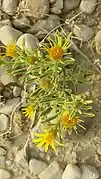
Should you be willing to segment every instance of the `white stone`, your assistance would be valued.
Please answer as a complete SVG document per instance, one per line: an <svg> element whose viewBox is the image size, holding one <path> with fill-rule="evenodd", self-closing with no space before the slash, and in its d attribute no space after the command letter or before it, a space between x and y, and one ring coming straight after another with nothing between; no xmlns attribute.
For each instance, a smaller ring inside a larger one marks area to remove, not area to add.
<svg viewBox="0 0 101 179"><path fill-rule="evenodd" d="M99 178L99 174L96 168L92 166L88 165L81 165L81 167L80 167L82 171L82 175L81 179L98 179Z"/></svg>
<svg viewBox="0 0 101 179"><path fill-rule="evenodd" d="M38 42L37 38L32 35L33 34L27 34L27 33L19 37L18 41L17 39L17 45L21 48L23 48L24 45L26 48L31 48L36 49L38 44Z"/></svg>
<svg viewBox="0 0 101 179"><path fill-rule="evenodd" d="M9 172L3 169L0 169L0 179L11 179L11 176Z"/></svg>
<svg viewBox="0 0 101 179"><path fill-rule="evenodd" d="M9 45L8 44L16 42L18 38L22 35L22 32L21 32L17 30L12 27L6 25L4 26L0 29L0 38L1 42L5 45Z"/></svg>
<svg viewBox="0 0 101 179"><path fill-rule="evenodd" d="M4 105L4 107L3 105L0 109L0 113L4 113L8 115L10 114L20 101L20 98L15 98L11 99L8 99Z"/></svg>
<svg viewBox="0 0 101 179"><path fill-rule="evenodd" d="M49 1L47 0L33 0L35 1L31 0L26 0L26 3L25 8L30 10L31 11L27 11L25 12L27 16L30 16L36 18L34 19L39 19L44 17L45 15L49 13Z"/></svg>
<svg viewBox="0 0 101 179"><path fill-rule="evenodd" d="M15 86L13 89L13 95L16 97L20 96L21 92L21 88L19 86Z"/></svg>
<svg viewBox="0 0 101 179"><path fill-rule="evenodd" d="M18 0L3 0L2 7L4 12L9 13L7 14L13 15L16 11L17 6L18 2Z"/></svg>
<svg viewBox="0 0 101 179"><path fill-rule="evenodd" d="M4 73L0 78L1 81L3 85L9 85L7 84L12 83L16 82L15 78L12 76L8 74L6 74Z"/></svg>
<svg viewBox="0 0 101 179"><path fill-rule="evenodd" d="M80 0L65 0L64 3L64 11L67 12L76 8L79 6Z"/></svg>
<svg viewBox="0 0 101 179"><path fill-rule="evenodd" d="M85 12L89 14L93 13L96 7L96 5L95 5L97 1L98 0L82 0L80 5L80 9Z"/></svg>
<svg viewBox="0 0 101 179"><path fill-rule="evenodd" d="M55 161L51 163L39 176L40 179L61 179L62 178L63 170L60 166L56 161Z"/></svg>
<svg viewBox="0 0 101 179"><path fill-rule="evenodd" d="M9 125L9 118L4 114L0 114L0 132L4 132L8 129Z"/></svg>
<svg viewBox="0 0 101 179"><path fill-rule="evenodd" d="M43 173L43 171L48 165L44 162L39 160L33 159L31 159L29 163L29 167L31 172L36 174L40 174L42 171Z"/></svg>
<svg viewBox="0 0 101 179"><path fill-rule="evenodd" d="M61 14L61 9L55 8L57 7L53 7L49 10L54 14Z"/></svg>
<svg viewBox="0 0 101 179"><path fill-rule="evenodd" d="M81 172L80 168L75 165L69 164L66 166L64 173L63 171L62 179L81 179ZM87 178L86 177L86 179L87 179Z"/></svg>
<svg viewBox="0 0 101 179"><path fill-rule="evenodd" d="M73 29L73 32L75 36L79 38L83 41L87 41L91 39L93 37L94 33L92 29L92 28L89 27L85 25L81 24L82 25L75 25Z"/></svg>

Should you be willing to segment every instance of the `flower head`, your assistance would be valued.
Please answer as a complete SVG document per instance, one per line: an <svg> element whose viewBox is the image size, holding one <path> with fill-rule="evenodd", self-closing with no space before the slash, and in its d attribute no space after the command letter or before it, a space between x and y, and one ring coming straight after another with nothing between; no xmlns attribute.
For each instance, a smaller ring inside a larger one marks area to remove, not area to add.
<svg viewBox="0 0 101 179"><path fill-rule="evenodd" d="M17 53L16 55L16 51L17 47L16 44L9 44L6 48L6 56L12 57L16 57Z"/></svg>
<svg viewBox="0 0 101 179"><path fill-rule="evenodd" d="M63 56L69 54L68 49L69 49L71 44L70 45L69 38L70 34L68 37L64 32L59 33L58 30L53 37L48 37L48 39L47 39L49 43L49 45L47 45L43 43L42 46L44 50L46 53L46 57L48 57L50 59L57 61L62 60Z"/></svg>
<svg viewBox="0 0 101 179"><path fill-rule="evenodd" d="M72 131L73 128L77 134L77 125L78 125L84 129L85 129L80 123L85 121L79 119L79 117L75 116L71 118L69 112L67 111L65 111L62 115L60 119L61 124L63 128L68 130L71 131Z"/></svg>
<svg viewBox="0 0 101 179"><path fill-rule="evenodd" d="M49 149L50 146L56 153L57 151L55 145L56 142L57 144L62 146L64 145L60 143L56 140L57 132L57 131L53 129L53 130L42 129L43 131L43 133L38 134L40 133L35 133L33 134L39 138L33 139L34 144L35 143L38 143L37 146L39 148L43 146L44 146L45 150L46 153Z"/></svg>
<svg viewBox="0 0 101 179"><path fill-rule="evenodd" d="M27 106L29 107L22 108L23 113L25 116L26 117L31 118L29 119L33 119L34 115L34 112L35 106L31 104L32 105Z"/></svg>
<svg viewBox="0 0 101 179"><path fill-rule="evenodd" d="M31 65L33 65L35 62L35 57L33 56L28 56L27 59L27 63Z"/></svg>
<svg viewBox="0 0 101 179"><path fill-rule="evenodd" d="M44 78L39 81L40 87L40 88L44 89L48 89L51 88L52 85L49 79L48 78Z"/></svg>

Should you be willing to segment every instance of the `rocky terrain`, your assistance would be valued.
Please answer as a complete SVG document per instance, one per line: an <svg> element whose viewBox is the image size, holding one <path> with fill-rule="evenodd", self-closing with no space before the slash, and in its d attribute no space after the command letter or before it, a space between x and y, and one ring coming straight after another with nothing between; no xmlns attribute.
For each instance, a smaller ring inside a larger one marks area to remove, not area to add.
<svg viewBox="0 0 101 179"><path fill-rule="evenodd" d="M93 109L96 115L93 119L87 119L85 122L86 131L80 130L78 137L74 134L66 138L66 143L65 148L59 149L58 157L50 151L47 155L43 150L39 151L29 139L29 143L26 147L26 142L29 135L30 124L28 120L21 120L22 118L20 110L20 105L24 94L23 87L20 83L19 80L5 73L6 68L0 69L0 179L101 179L101 66L100 62L101 54L101 0L91 0L0 0L0 42L1 46L5 46L12 42L17 42L17 46L21 47L21 42L24 36L25 40L25 44L27 48L31 47L36 49L38 43L45 38L48 33L54 30L59 26L63 27L67 31L72 31L75 39L77 39L79 45L80 51L76 51L76 56L81 58L86 56L90 60L95 71L91 79L90 84L83 86L81 85L78 90L86 92L92 97L94 102ZM13 120L13 128L11 125ZM0 52L2 49L0 46Z"/></svg>

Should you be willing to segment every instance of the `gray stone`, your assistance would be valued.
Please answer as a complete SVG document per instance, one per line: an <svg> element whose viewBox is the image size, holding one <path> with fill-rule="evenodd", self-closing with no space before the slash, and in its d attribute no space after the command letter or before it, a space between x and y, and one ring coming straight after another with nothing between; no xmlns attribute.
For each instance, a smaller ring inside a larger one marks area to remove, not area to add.
<svg viewBox="0 0 101 179"><path fill-rule="evenodd" d="M23 48L24 45L26 48L31 48L36 49L38 45L38 41L36 37L35 37L31 34L30 34L27 33L23 35L19 37L19 39L17 41L17 45L21 48Z"/></svg>
<svg viewBox="0 0 101 179"><path fill-rule="evenodd" d="M96 50L99 55L101 55L101 30L99 31L98 31L95 37Z"/></svg>
<svg viewBox="0 0 101 179"><path fill-rule="evenodd" d="M13 94L16 98L17 97L21 95L21 88L19 86L15 86L13 90Z"/></svg>
<svg viewBox="0 0 101 179"><path fill-rule="evenodd" d="M88 165L81 165L81 168L80 166L82 173L81 179L98 179L99 178L99 174L96 168L92 166Z"/></svg>
<svg viewBox="0 0 101 179"><path fill-rule="evenodd" d="M18 2L18 0L3 0L2 7L4 11L5 12L11 15L13 15L16 11L17 6Z"/></svg>
<svg viewBox="0 0 101 179"><path fill-rule="evenodd" d="M42 29L46 30L47 32L52 30L54 28L60 24L60 21L58 16L56 15L50 15L47 19L38 21L38 22L29 29L28 32L34 34L39 33L37 32L42 31Z"/></svg>
<svg viewBox="0 0 101 179"><path fill-rule="evenodd" d="M61 179L62 177L63 171L59 164L55 161L51 163L39 176L40 179Z"/></svg>
<svg viewBox="0 0 101 179"><path fill-rule="evenodd" d="M96 7L96 5L95 5L97 1L98 0L82 0L80 5L80 9L85 12L89 14L93 13Z"/></svg>
<svg viewBox="0 0 101 179"><path fill-rule="evenodd" d="M29 167L31 172L35 174L41 174L39 173L43 172L44 169L48 166L45 162L34 159L31 159L29 163Z"/></svg>
<svg viewBox="0 0 101 179"><path fill-rule="evenodd" d="M5 19L7 20L0 21L0 28L1 28L6 25L11 26L12 26L11 21L9 19Z"/></svg>
<svg viewBox="0 0 101 179"><path fill-rule="evenodd" d="M12 83L16 82L16 79L12 76L8 74L7 75L4 71L4 74L0 76L0 79L3 85L9 85L7 84Z"/></svg>
<svg viewBox="0 0 101 179"><path fill-rule="evenodd" d="M56 3L56 0L49 0L49 3L52 4Z"/></svg>
<svg viewBox="0 0 101 179"><path fill-rule="evenodd" d="M79 6L80 0L65 0L64 3L64 11L67 12L76 8Z"/></svg>
<svg viewBox="0 0 101 179"><path fill-rule="evenodd" d="M24 32L24 30L29 28L30 26L30 21L27 17L23 17L19 19L14 19L12 22L13 26L18 29L22 31L23 30Z"/></svg>
<svg viewBox="0 0 101 179"><path fill-rule="evenodd" d="M29 9L29 11L25 11L25 14L28 16L34 17L35 19L39 19L44 17L45 15L49 13L49 1L47 0L33 0L35 1L31 0L26 0L25 8L28 9Z"/></svg>
<svg viewBox="0 0 101 179"><path fill-rule="evenodd" d="M8 115L10 114L20 101L20 98L15 98L11 99L8 99L4 105L4 107L3 105L0 109L0 113L4 113Z"/></svg>
<svg viewBox="0 0 101 179"><path fill-rule="evenodd" d="M19 150L16 155L16 158L15 159L17 163L18 163L25 168L26 167L28 167L28 164L25 151L24 150L24 149L20 150Z"/></svg>
<svg viewBox="0 0 101 179"><path fill-rule="evenodd" d="M6 155L7 152L4 148L0 147L0 156L2 156Z"/></svg>
<svg viewBox="0 0 101 179"><path fill-rule="evenodd" d="M81 172L80 168L75 165L69 164L66 166L64 173L63 171L62 179L81 179ZM86 179L87 179L87 178L86 177Z"/></svg>
<svg viewBox="0 0 101 179"><path fill-rule="evenodd" d="M11 179L11 176L9 172L3 169L0 169L0 179Z"/></svg>
<svg viewBox="0 0 101 179"><path fill-rule="evenodd" d="M0 38L1 42L5 45L9 45L8 44L16 42L18 38L22 35L22 34L23 33L9 26L6 25L4 26L0 29Z"/></svg>
<svg viewBox="0 0 101 179"><path fill-rule="evenodd" d="M0 114L0 132L4 132L8 129L9 125L9 118L4 114Z"/></svg>
<svg viewBox="0 0 101 179"><path fill-rule="evenodd" d="M49 10L54 14L61 14L61 9L55 8L57 7L53 7Z"/></svg>
<svg viewBox="0 0 101 179"><path fill-rule="evenodd" d="M9 98L11 94L11 91L5 90L3 92L3 96L7 98Z"/></svg>
<svg viewBox="0 0 101 179"><path fill-rule="evenodd" d="M89 27L85 25L82 24L80 25L77 26L77 25L74 26L73 31L74 35L79 38L83 41L87 41L91 39L93 37L94 33L92 29L92 28Z"/></svg>

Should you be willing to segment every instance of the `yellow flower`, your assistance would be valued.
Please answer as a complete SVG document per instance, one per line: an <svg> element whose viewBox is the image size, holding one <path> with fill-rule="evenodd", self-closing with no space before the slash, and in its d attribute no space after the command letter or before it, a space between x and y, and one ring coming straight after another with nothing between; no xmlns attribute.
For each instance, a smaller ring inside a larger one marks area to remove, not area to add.
<svg viewBox="0 0 101 179"><path fill-rule="evenodd" d="M84 129L85 129L80 123L85 121L79 119L79 117L75 116L72 118L70 118L70 115L68 111L65 111L62 115L60 119L61 124L65 130L66 129L69 130L74 129L77 134L77 127L76 126L78 125Z"/></svg>
<svg viewBox="0 0 101 179"><path fill-rule="evenodd" d="M31 56L28 56L27 58L27 62L32 65L35 63L35 57Z"/></svg>
<svg viewBox="0 0 101 179"><path fill-rule="evenodd" d="M52 85L49 79L45 78L44 78L39 81L40 87L40 88L44 89L48 89L52 87Z"/></svg>
<svg viewBox="0 0 101 179"><path fill-rule="evenodd" d="M44 146L45 150L46 153L49 149L50 146L56 153L57 151L55 145L56 142L57 144L63 146L63 144L59 143L56 139L57 134L56 130L52 130L42 129L43 131L43 133L38 134L40 133L35 133L33 134L39 138L33 139L34 144L35 143L38 143L37 146L39 148L43 146Z"/></svg>
<svg viewBox="0 0 101 179"><path fill-rule="evenodd" d="M9 44L6 48L6 56L12 57L16 57L17 53L16 55L16 51L17 47L16 44Z"/></svg>
<svg viewBox="0 0 101 179"><path fill-rule="evenodd" d="M63 56L71 53L68 52L68 48L69 50L71 43L70 45L69 39L71 34L67 35L67 34L64 33L66 32L61 32L61 34L58 30L53 37L48 37L47 39L49 43L49 45L46 45L44 42L42 45L43 48L46 53L46 57L48 57L50 59L55 60L57 61L62 60Z"/></svg>
<svg viewBox="0 0 101 179"><path fill-rule="evenodd" d="M29 119L33 119L34 115L34 112L35 106L31 104L32 105L27 106L29 107L22 108L23 113L25 116L26 117L31 118Z"/></svg>

